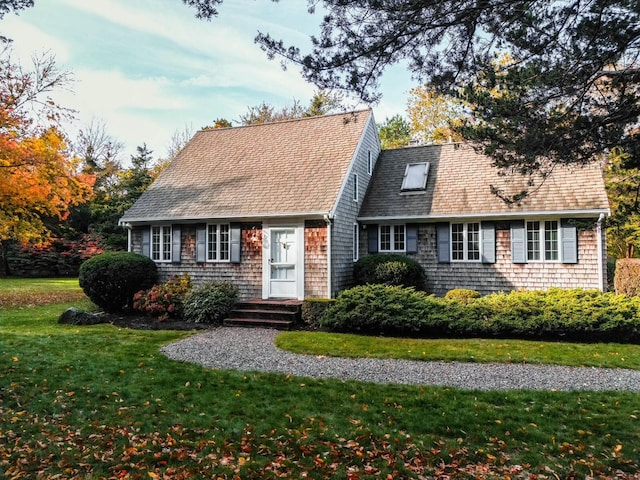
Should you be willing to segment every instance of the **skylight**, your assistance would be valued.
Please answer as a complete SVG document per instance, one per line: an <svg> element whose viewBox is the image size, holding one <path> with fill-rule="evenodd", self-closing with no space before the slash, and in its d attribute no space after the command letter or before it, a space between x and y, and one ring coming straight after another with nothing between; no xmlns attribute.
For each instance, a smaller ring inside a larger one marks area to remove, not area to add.
<svg viewBox="0 0 640 480"><path fill-rule="evenodd" d="M407 164L401 189L403 191L418 191L425 190L429 167L427 162L421 163Z"/></svg>

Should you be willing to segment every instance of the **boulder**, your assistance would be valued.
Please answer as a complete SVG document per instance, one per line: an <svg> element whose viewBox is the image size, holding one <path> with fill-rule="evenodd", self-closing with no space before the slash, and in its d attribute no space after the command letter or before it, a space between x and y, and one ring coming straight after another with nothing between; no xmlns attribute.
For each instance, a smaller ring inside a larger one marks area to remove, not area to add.
<svg viewBox="0 0 640 480"><path fill-rule="evenodd" d="M75 307L70 307L61 314L57 323L75 325L92 325L102 323L105 321L102 315L93 313L87 312Z"/></svg>

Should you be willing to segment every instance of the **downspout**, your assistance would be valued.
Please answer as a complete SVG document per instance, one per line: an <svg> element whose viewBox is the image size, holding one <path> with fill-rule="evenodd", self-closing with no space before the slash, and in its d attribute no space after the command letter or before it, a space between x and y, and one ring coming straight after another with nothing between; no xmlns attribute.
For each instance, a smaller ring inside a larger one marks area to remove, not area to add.
<svg viewBox="0 0 640 480"><path fill-rule="evenodd" d="M327 226L327 289L328 287L327 294L328 292L327 298L332 298L332 222L330 216L327 214L324 215L324 220Z"/></svg>
<svg viewBox="0 0 640 480"><path fill-rule="evenodd" d="M127 250L128 252L132 252L132 230L131 225L126 225L127 233Z"/></svg>
<svg viewBox="0 0 640 480"><path fill-rule="evenodd" d="M599 291L605 292L604 267L605 260L603 256L604 252L602 234L602 225L605 218L605 214L601 213L598 219L597 224L597 245L598 267L598 273Z"/></svg>

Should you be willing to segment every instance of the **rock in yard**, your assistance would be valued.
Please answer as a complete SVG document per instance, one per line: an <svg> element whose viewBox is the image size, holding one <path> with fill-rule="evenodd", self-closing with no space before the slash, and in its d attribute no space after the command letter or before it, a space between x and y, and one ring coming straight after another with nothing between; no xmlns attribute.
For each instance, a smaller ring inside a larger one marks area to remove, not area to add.
<svg viewBox="0 0 640 480"><path fill-rule="evenodd" d="M75 307L70 307L61 314L57 323L76 325L93 325L105 322L102 316L98 314L87 312Z"/></svg>

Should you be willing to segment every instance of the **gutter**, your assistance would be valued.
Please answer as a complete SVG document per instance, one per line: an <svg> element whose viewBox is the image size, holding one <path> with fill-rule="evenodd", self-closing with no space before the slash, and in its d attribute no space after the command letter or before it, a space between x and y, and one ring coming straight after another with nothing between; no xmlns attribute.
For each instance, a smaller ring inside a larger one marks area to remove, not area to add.
<svg viewBox="0 0 640 480"><path fill-rule="evenodd" d="M605 263L602 233L603 222L605 218L605 214L601 213L598 219L597 224L597 246L598 268L598 274L599 290L603 293L606 289L604 274L604 267Z"/></svg>
<svg viewBox="0 0 640 480"><path fill-rule="evenodd" d="M590 209L588 210L561 210L539 211L496 212L492 212L468 214L445 214L423 215L405 215L397 216L393 215L383 216L359 217L356 219L361 222L407 221L420 221L424 222L451 219L473 219L478 218L495 220L528 217L526 218L535 217L545 218L552 217L572 217L576 218L583 217L587 218L599 215L608 215L610 210L596 209Z"/></svg>

